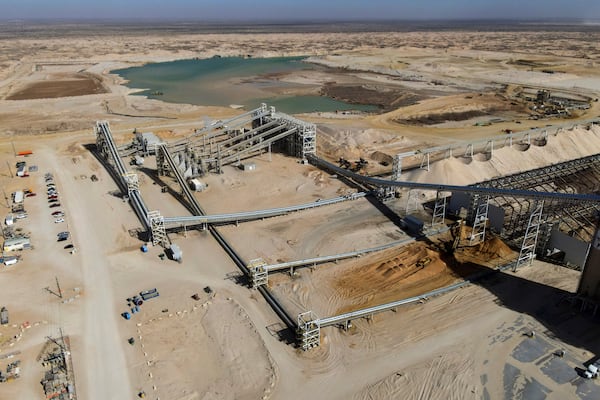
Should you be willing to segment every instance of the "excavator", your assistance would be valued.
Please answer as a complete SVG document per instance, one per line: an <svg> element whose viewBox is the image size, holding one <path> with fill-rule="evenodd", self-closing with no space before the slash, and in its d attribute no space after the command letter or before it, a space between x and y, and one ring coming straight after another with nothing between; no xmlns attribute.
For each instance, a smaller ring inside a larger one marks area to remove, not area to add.
<svg viewBox="0 0 600 400"><path fill-rule="evenodd" d="M348 169L353 172L358 172L364 168L368 165L368 161L361 157L358 161L354 162L354 166L352 165L353 163L349 161L342 157L340 157L338 161L339 166L345 169Z"/></svg>

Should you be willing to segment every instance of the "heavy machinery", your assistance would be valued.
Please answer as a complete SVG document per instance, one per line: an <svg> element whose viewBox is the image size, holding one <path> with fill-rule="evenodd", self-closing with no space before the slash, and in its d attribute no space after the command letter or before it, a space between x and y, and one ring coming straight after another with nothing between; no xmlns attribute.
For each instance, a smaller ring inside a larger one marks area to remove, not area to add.
<svg viewBox="0 0 600 400"><path fill-rule="evenodd" d="M420 269L423 268L429 264L433 260L429 257L427 256L417 261L416 266L416 267Z"/></svg>
<svg viewBox="0 0 600 400"><path fill-rule="evenodd" d="M361 157L358 161L354 162L354 166L352 162L351 162L342 157L340 157L338 161L339 166L342 168L347 169L353 172L358 172L363 169L368 165L368 161Z"/></svg>

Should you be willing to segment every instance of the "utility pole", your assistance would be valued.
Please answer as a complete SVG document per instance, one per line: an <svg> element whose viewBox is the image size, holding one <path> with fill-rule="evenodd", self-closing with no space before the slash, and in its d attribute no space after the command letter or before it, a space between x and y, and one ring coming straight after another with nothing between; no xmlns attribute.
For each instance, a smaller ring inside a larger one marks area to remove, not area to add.
<svg viewBox="0 0 600 400"><path fill-rule="evenodd" d="M63 298L61 289L60 287L58 278L55 275L55 278L56 282L59 295L59 297L62 299ZM62 336L62 332L61 330L61 334Z"/></svg>
<svg viewBox="0 0 600 400"><path fill-rule="evenodd" d="M13 153L16 158L17 154L14 144L15 143L11 141L12 149L13 149Z"/></svg>
<svg viewBox="0 0 600 400"><path fill-rule="evenodd" d="M9 161L6 161L9 172L9 175L14 178L15 175L12 172Z"/></svg>
<svg viewBox="0 0 600 400"><path fill-rule="evenodd" d="M43 289L54 295L62 299L63 298L61 289L59 283L58 278L55 276L56 283L58 292L53 291L50 287L46 287Z"/></svg>
<svg viewBox="0 0 600 400"><path fill-rule="evenodd" d="M7 197L4 187L2 189L3 193L6 203L6 207L9 208L10 208L10 204L8 199L8 195Z"/></svg>

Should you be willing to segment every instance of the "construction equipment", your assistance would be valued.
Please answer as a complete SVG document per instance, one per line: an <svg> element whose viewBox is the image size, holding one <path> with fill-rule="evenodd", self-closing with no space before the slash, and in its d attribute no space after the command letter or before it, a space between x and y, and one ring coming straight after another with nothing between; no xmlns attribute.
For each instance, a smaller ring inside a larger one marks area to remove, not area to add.
<svg viewBox="0 0 600 400"><path fill-rule="evenodd" d="M429 264L433 260L428 256L425 257L417 261L416 266L416 267L420 269L423 268Z"/></svg>

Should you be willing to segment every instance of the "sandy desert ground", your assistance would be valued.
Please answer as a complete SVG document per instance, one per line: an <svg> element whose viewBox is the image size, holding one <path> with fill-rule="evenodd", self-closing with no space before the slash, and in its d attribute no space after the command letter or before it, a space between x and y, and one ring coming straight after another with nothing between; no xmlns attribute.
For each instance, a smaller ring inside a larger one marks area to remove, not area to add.
<svg viewBox="0 0 600 400"><path fill-rule="evenodd" d="M70 339L77 394L82 399L128 399L143 391L152 399L429 399L593 399L600 393L599 383L580 379L576 371L600 352L598 323L563 301L576 289L580 272L537 261L520 271L499 273L459 291L354 322L351 329L323 328L321 347L303 353L280 336L283 325L258 293L237 282L238 268L205 230L170 235L184 252L183 264L160 259L161 247L142 253L135 232L141 226L130 206L118 196L116 184L88 146L96 141L91 128L96 120L108 120L119 144L131 141L133 128L153 131L167 140L188 134L201 125L203 116L221 120L240 112L233 109L165 103L134 95L111 70L122 67L175 59L249 54L255 57L303 55L331 70L284 75L278 78L352 102L382 96L380 114L315 113L298 116L319 126L318 153L329 160L367 158L369 174L387 170L380 162L400 152L555 124L572 123L599 116L598 31L585 29L386 32L232 33L130 30L5 26L0 32L0 181L7 199L2 216L9 212L9 193L29 187L39 195L25 199L28 217L15 223L32 237L33 250L22 251L18 265L0 268L0 305L9 308L11 324L0 326L0 356L18 350L22 377L0 385L0 398L23 399L43 398L41 364L35 360L48 336L56 337L61 329ZM447 263L435 246L419 242L381 253L269 278L272 290L293 313L310 309L323 316L413 295L451 283L473 271L516 256L502 242L462 255L475 264L460 270ZM398 226L365 198L340 204L219 229L245 260L261 257L272 263L371 247L408 237ZM207 175L208 190L196 196L208 213L245 211L303 203L357 191L329 174L280 154L256 157L257 171L251 175L229 166L222 175ZM435 162L429 171L408 171L405 179L462 185L600 152L600 129L576 128L551 137L547 145L524 152L509 148L498 149L492 159L466 164L457 157ZM527 105L514 94L542 88L590 98L590 110L574 113L569 119L530 120ZM142 194L149 206L167 216L186 215L190 212L168 193L162 193L147 170L139 170ZM45 172L53 172L66 222L56 224L43 194ZM144 303L130 321L120 318L130 296L156 286L161 296ZM26 163L39 167L26 178L14 177L16 151L33 150ZM54 237L60 231L69 230L77 253L71 254ZM58 277L64 296L59 298L44 288L53 288ZM425 256L433 260L425 269L414 268ZM401 214L404 198L388 206ZM567 351L563 359L551 355L559 348ZM1 368L14 359L0 359ZM523 335L535 329L535 339Z"/></svg>

